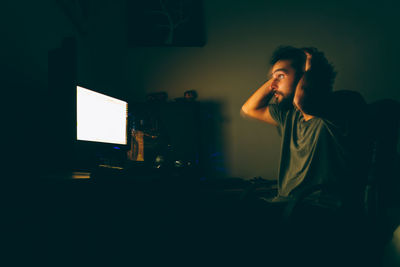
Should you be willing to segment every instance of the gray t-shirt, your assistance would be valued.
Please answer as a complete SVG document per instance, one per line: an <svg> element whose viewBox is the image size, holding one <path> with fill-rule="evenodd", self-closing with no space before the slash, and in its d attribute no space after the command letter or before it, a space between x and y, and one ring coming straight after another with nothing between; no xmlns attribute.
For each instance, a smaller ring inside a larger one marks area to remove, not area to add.
<svg viewBox="0 0 400 267"><path fill-rule="evenodd" d="M316 117L305 122L301 112L295 109L283 110L276 104L270 104L269 110L272 117L278 124L278 129L282 136L281 153L281 158L278 177L278 197L283 198L289 197L293 193L304 186L314 185L324 183L337 183L349 176L346 172L350 169L347 167L349 153L346 148L346 127L336 125L333 122Z"/></svg>

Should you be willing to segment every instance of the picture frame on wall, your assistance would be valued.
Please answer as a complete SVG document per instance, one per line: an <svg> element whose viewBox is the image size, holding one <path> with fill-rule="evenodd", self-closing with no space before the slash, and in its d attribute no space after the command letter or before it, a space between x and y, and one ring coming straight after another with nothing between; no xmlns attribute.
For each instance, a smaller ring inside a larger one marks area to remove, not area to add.
<svg viewBox="0 0 400 267"><path fill-rule="evenodd" d="M204 21L203 4L201 0L132 0L127 0L128 45L133 46L187 46L200 47L205 45Z"/></svg>

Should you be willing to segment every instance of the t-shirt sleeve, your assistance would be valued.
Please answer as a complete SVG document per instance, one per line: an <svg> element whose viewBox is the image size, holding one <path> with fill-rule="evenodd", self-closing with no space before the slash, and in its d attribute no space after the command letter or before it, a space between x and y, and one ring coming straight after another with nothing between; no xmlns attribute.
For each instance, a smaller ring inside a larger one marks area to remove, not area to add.
<svg viewBox="0 0 400 267"><path fill-rule="evenodd" d="M280 108L279 108L278 104L272 104L268 105L269 112L272 118L281 126L283 125L285 120L285 114L287 113Z"/></svg>

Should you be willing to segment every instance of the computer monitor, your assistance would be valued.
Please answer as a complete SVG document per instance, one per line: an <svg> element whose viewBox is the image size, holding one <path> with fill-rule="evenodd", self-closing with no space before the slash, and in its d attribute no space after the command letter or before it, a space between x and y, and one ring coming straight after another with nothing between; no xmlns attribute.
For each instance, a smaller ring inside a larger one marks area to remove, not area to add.
<svg viewBox="0 0 400 267"><path fill-rule="evenodd" d="M80 170L89 171L101 166L116 167L123 167L126 159L126 153L128 149L128 104L127 102L84 87L80 85L76 85L75 110L75 128L73 151L73 166L74 170Z"/></svg>
<svg viewBox="0 0 400 267"><path fill-rule="evenodd" d="M99 93L77 85L76 90L77 95L76 100L76 123L77 121L76 133L77 140L82 141L88 141L106 143L123 145L127 145L127 110L128 106L127 102Z"/></svg>
<svg viewBox="0 0 400 267"><path fill-rule="evenodd" d="M44 103L42 122L43 126L33 130L42 132L41 137L38 141L42 149L34 155L42 159L43 171L47 173L61 173L73 171L90 171L101 165L122 165L126 157L126 153L129 148L129 141L127 127L127 112L128 104L112 92L113 88L108 88L85 81L78 81L77 54L77 47L75 38L66 38L61 46L49 51L48 60L48 86L47 97Z"/></svg>

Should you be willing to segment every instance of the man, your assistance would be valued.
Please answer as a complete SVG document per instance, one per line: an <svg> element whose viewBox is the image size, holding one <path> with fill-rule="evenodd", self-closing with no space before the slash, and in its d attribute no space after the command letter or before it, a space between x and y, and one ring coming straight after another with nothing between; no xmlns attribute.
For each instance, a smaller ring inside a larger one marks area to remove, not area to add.
<svg viewBox="0 0 400 267"><path fill-rule="evenodd" d="M332 103L333 96L332 87L336 73L326 59L323 53L314 48L308 48L300 49L292 47L279 47L274 53L271 59L271 78L266 82L246 101L241 110L242 114L276 126L282 135L281 156L278 178L278 195L271 202L287 202L291 196L306 186L321 184L341 185L349 180L354 173L354 163L352 159L357 151L356 144L350 142L356 135L355 131L349 134L347 115L338 116Z"/></svg>

